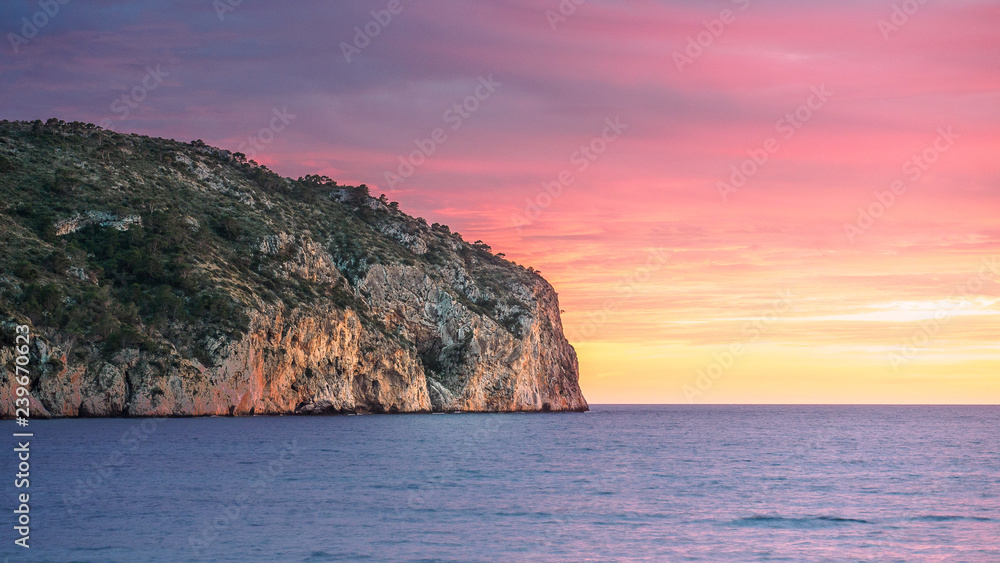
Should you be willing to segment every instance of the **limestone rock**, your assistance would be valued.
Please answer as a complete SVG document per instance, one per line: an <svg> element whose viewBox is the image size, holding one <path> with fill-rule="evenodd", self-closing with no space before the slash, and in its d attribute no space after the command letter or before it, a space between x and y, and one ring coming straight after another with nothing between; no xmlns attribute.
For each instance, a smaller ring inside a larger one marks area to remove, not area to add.
<svg viewBox="0 0 1000 563"><path fill-rule="evenodd" d="M15 326L30 326L30 397L32 417L121 416L172 416L460 411L580 411L588 409L579 387L576 354L564 336L556 291L536 273L493 254L485 244L469 245L446 227L407 216L385 198L371 197L366 186L340 186L326 177L284 178L235 154L203 145L113 133L88 124L67 124L51 120L44 125L13 122L0 123L0 197L8 203L0 230L0 255L4 261L0 289L0 364L13 365ZM17 385L9 369L0 374L0 416L14 416ZM39 170L36 162L49 162L60 179L53 188L51 170Z"/></svg>

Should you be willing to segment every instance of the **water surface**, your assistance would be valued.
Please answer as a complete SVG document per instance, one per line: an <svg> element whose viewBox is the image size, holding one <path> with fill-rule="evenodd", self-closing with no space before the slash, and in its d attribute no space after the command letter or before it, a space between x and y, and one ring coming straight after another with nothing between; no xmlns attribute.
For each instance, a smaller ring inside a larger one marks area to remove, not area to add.
<svg viewBox="0 0 1000 563"><path fill-rule="evenodd" d="M318 561L371 560L481 561L492 560L675 560L686 561L921 560L947 558L966 561L1000 561L1000 407L736 406L595 406L590 414L402 415L169 419L108 419L32 421L31 551L12 547L13 535L7 531L2 553L14 561ZM5 486L9 520L16 492L10 478Z"/></svg>

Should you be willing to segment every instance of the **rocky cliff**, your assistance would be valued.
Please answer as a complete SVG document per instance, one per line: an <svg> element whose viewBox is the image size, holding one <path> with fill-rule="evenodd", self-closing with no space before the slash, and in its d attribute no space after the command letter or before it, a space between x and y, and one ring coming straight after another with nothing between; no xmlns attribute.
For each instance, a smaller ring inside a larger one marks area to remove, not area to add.
<svg viewBox="0 0 1000 563"><path fill-rule="evenodd" d="M282 178L244 156L204 145L114 133L86 123L0 122L0 360L6 368L0 378L0 414L9 418L14 413L15 385L12 374L16 325L30 326L30 384L32 416L157 416L375 412L587 410L579 385L576 354L563 335L556 292L537 272L506 260L480 241L471 245L447 227L402 214L395 202L369 196L367 187L341 186L327 177Z"/></svg>

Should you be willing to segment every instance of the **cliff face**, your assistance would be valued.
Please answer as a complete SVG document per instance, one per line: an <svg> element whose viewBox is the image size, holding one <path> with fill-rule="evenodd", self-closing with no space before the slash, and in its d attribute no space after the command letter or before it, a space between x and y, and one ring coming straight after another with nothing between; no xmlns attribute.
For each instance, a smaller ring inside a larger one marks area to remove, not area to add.
<svg viewBox="0 0 1000 563"><path fill-rule="evenodd" d="M339 186L326 177L281 178L242 156L203 145L112 133L87 124L0 123L0 192L3 196L0 253L0 363L12 366L15 325L31 326L31 416L143 416L371 412L587 410L587 404L579 390L576 354L563 335L557 297L551 286L531 270L505 260L482 243L469 244L443 226L407 216L393 202L369 196L366 187ZM0 415L14 414L15 385L8 368L0 376Z"/></svg>

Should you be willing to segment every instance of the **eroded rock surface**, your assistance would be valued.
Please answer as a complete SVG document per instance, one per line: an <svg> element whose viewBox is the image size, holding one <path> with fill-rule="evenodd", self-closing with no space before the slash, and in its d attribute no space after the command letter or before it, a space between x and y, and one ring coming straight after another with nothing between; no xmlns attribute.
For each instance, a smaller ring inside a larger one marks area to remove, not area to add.
<svg viewBox="0 0 1000 563"><path fill-rule="evenodd" d="M0 123L0 188L3 198L0 289L0 362L9 367L14 364L14 329L18 324L31 326L31 416L159 416L371 412L587 410L579 385L576 354L563 335L556 291L534 271L494 255L484 243L469 244L446 227L405 215L394 202L369 196L367 187L339 186L327 177L282 178L239 155L203 145L112 133L88 124L45 123ZM0 375L0 415L13 416L16 386L10 368Z"/></svg>

